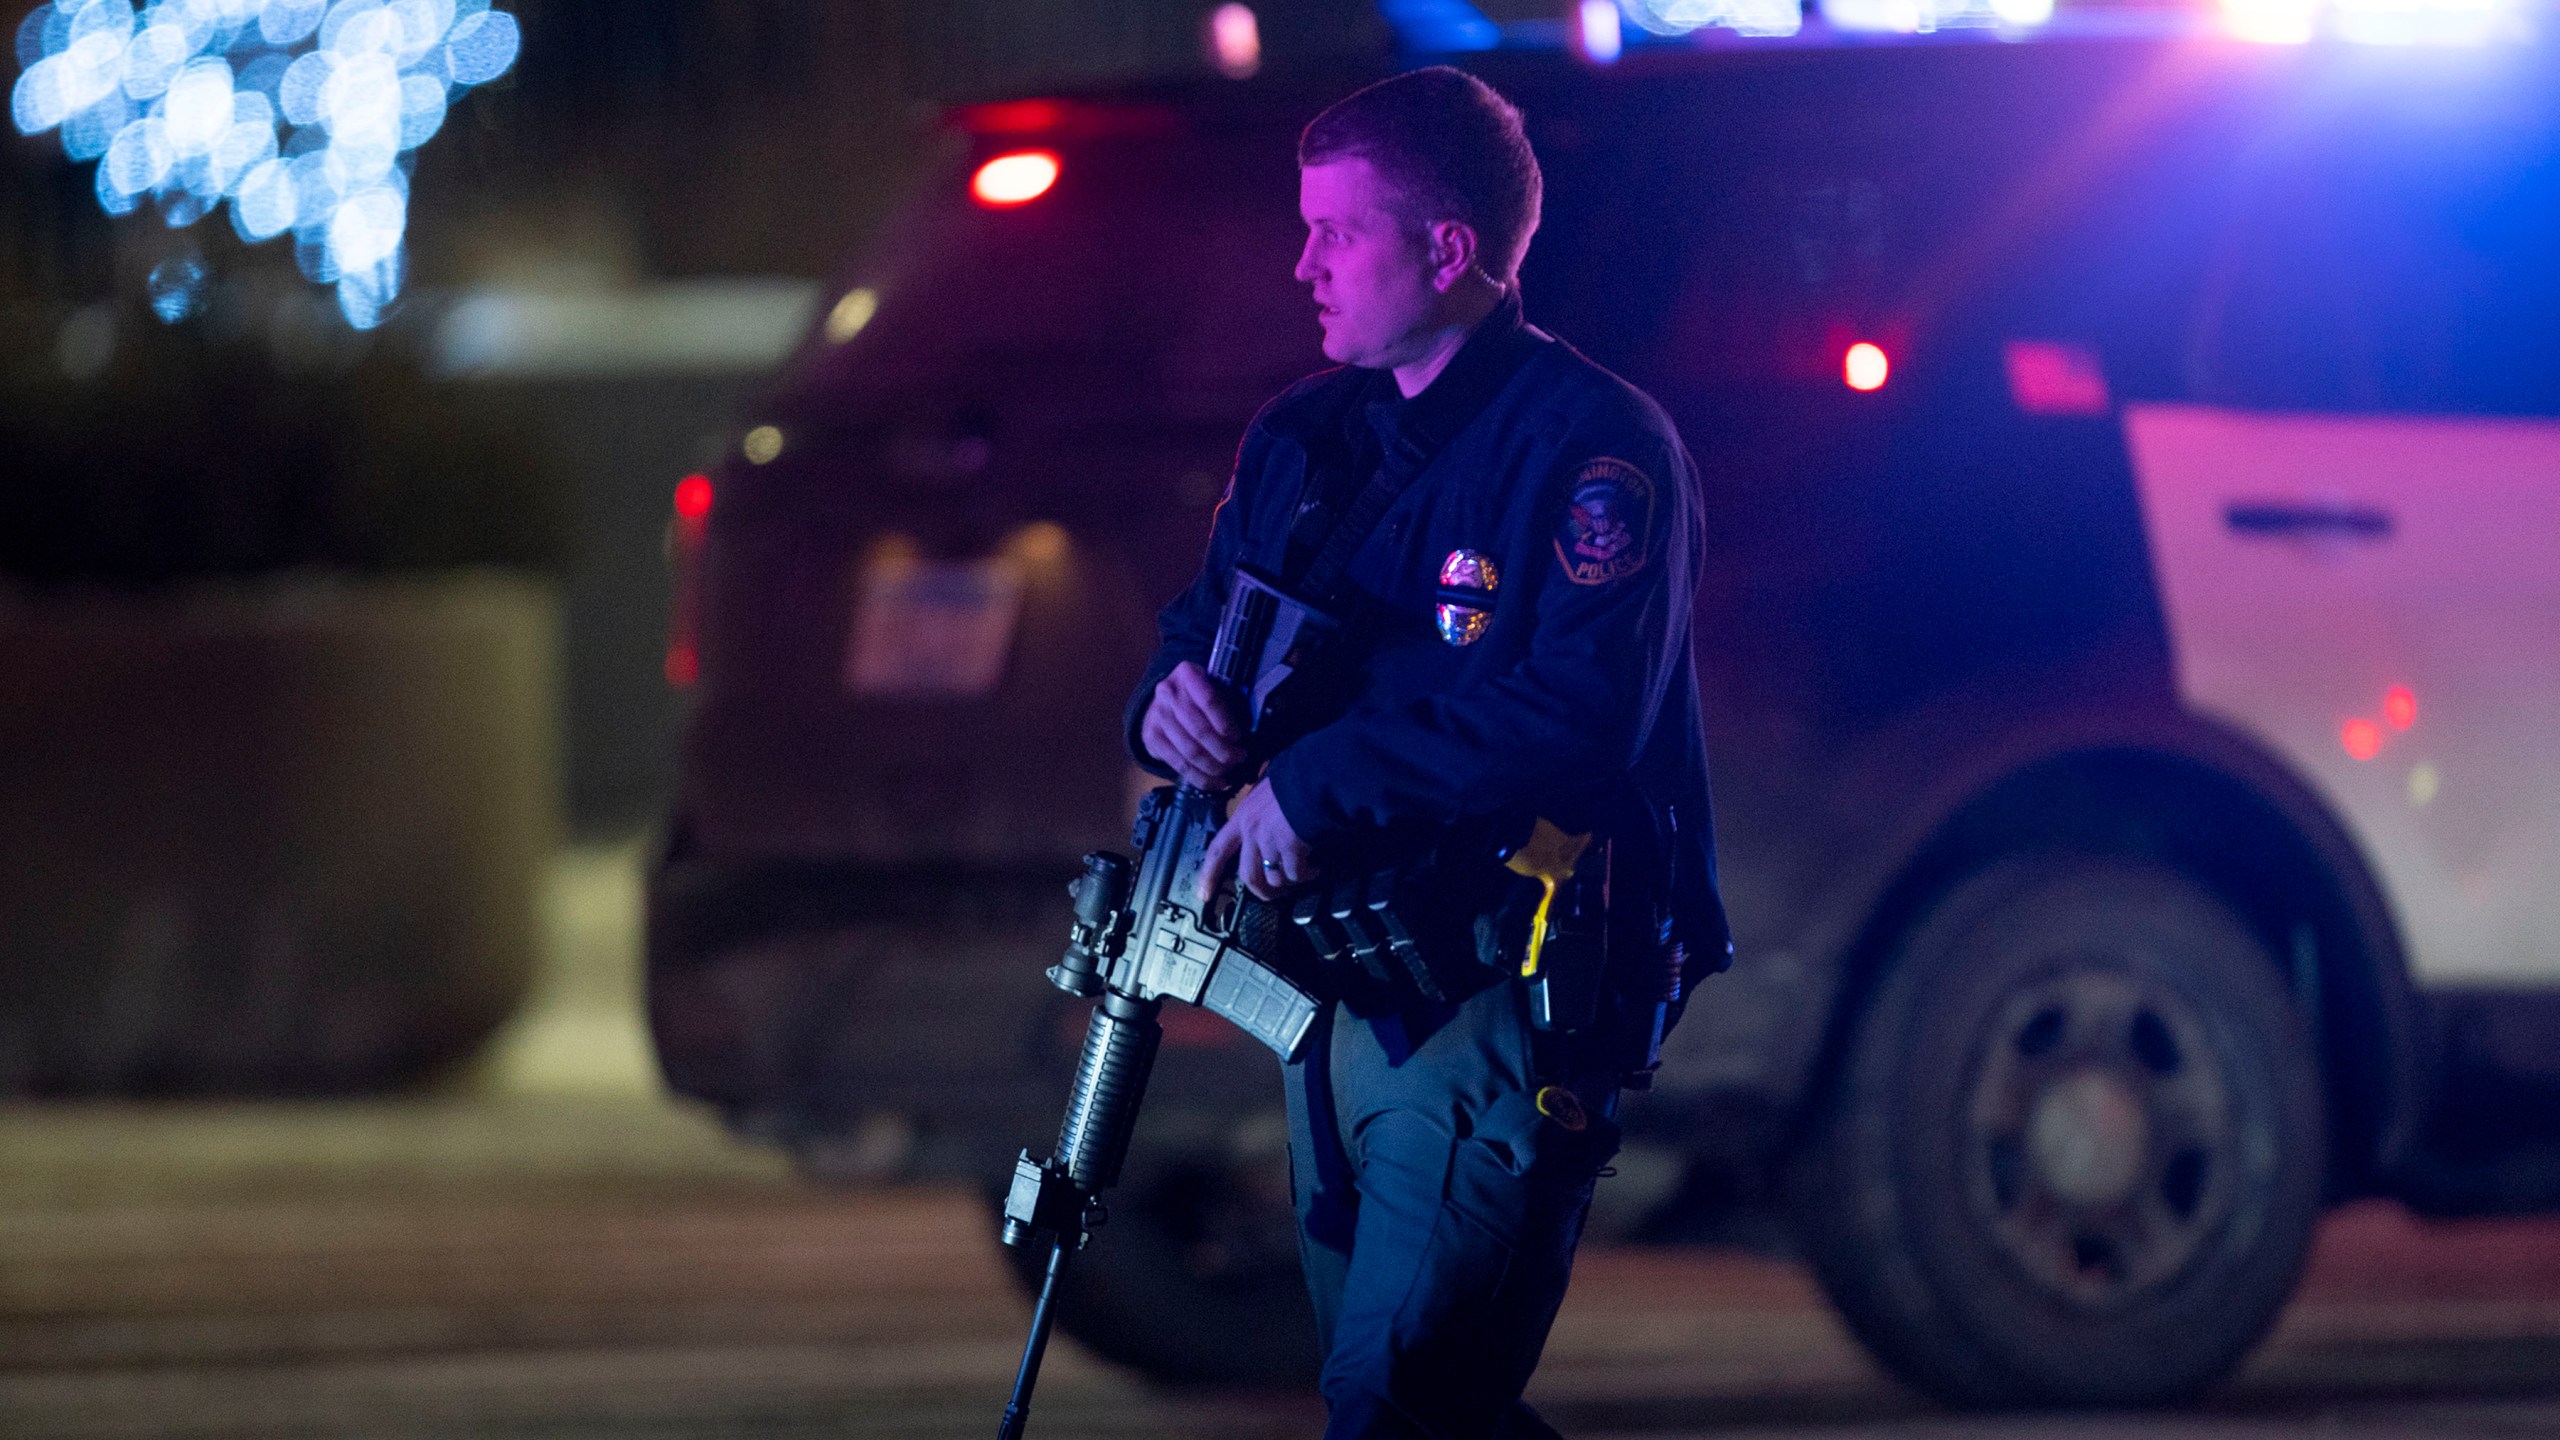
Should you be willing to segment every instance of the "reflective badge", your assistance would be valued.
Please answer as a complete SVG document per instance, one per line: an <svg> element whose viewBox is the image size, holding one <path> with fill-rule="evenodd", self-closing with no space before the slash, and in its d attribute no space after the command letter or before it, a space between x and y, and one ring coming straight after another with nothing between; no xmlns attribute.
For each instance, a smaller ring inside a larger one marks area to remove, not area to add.
<svg viewBox="0 0 2560 1440"><path fill-rule="evenodd" d="M1499 570L1494 561L1476 551L1462 548L1449 553L1438 573L1437 629L1447 643L1460 646L1472 644L1483 636L1490 623L1493 598L1499 587Z"/></svg>
<svg viewBox="0 0 2560 1440"><path fill-rule="evenodd" d="M1654 507L1654 487L1643 471L1622 460L1602 456L1587 463L1576 473L1569 494L1569 505L1554 545L1568 580L1579 585L1601 585L1630 576L1643 569Z"/></svg>

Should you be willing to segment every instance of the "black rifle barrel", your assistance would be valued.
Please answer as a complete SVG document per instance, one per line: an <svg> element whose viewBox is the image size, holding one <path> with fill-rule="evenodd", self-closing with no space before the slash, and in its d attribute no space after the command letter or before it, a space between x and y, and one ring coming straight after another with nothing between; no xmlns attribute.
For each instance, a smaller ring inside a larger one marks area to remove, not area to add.
<svg viewBox="0 0 2560 1440"><path fill-rule="evenodd" d="M1027 1424L1031 1398L1054 1321L1060 1279L1072 1250L1071 1242L1063 1236L1053 1243L1042 1284L1035 1307L1031 1329L1009 1403L1000 1423L999 1440L1021 1440Z"/></svg>
<svg viewBox="0 0 2560 1440"><path fill-rule="evenodd" d="M1162 1034L1159 1000L1142 1000L1110 990L1093 1009L1073 1091L1052 1158L1043 1169L1046 1185L1064 1184L1074 1192L1056 1212L1050 1252L1014 1389L999 1429L1000 1440L1019 1440L1027 1424L1030 1401L1054 1321L1062 1273L1096 1217L1087 1213L1097 1196L1118 1180Z"/></svg>

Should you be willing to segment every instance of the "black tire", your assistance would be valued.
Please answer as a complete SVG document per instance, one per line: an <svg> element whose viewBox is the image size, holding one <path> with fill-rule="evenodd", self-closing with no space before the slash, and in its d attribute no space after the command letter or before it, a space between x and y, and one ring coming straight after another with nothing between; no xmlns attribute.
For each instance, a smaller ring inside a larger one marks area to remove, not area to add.
<svg viewBox="0 0 2560 1440"><path fill-rule="evenodd" d="M1105 1195L1109 1218L1066 1271L1058 1327L1102 1357L1168 1383L1303 1388L1313 1383L1319 1361L1313 1319L1299 1261L1284 1146L1264 1144L1222 1152L1201 1148L1135 1150L1120 1183ZM1009 1250L1015 1274L1035 1294L1045 1255Z"/></svg>
<svg viewBox="0 0 2560 1440"><path fill-rule="evenodd" d="M1958 1406L2149 1406L2182 1401L2225 1375L2266 1332L2300 1277L2321 1204L2324 1110L2313 1048L2270 955L2227 906L2189 878L2136 860L2052 858L2001 862L1960 882L1909 931L1856 1025L1800 1178L1799 1226L1816 1273L1855 1334L1888 1369L1916 1388Z"/></svg>

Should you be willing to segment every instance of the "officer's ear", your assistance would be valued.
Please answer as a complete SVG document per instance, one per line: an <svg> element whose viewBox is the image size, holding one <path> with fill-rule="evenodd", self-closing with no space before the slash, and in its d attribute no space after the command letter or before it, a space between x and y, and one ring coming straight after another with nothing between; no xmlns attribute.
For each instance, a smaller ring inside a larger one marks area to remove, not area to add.
<svg viewBox="0 0 2560 1440"><path fill-rule="evenodd" d="M1480 252L1477 234L1471 225L1457 220L1437 220L1427 225L1425 234L1431 284L1437 292L1445 294L1451 291L1477 266Z"/></svg>

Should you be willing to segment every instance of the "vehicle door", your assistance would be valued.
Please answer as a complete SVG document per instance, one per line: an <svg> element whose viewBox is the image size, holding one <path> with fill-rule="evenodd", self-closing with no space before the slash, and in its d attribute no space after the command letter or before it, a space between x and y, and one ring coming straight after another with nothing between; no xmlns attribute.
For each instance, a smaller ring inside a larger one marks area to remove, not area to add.
<svg viewBox="0 0 2560 1440"><path fill-rule="evenodd" d="M2130 406L2125 421L2184 702L2270 745L2342 816L2379 875L2421 983L2493 986L2560 983L2560 426L2560 303L2546 262L2560 236L2560 179L2549 103L2518 104L2492 90L2464 97L2385 95L2323 115L2298 115L2236 163L2219 245L2187 334L2202 405Z"/></svg>

